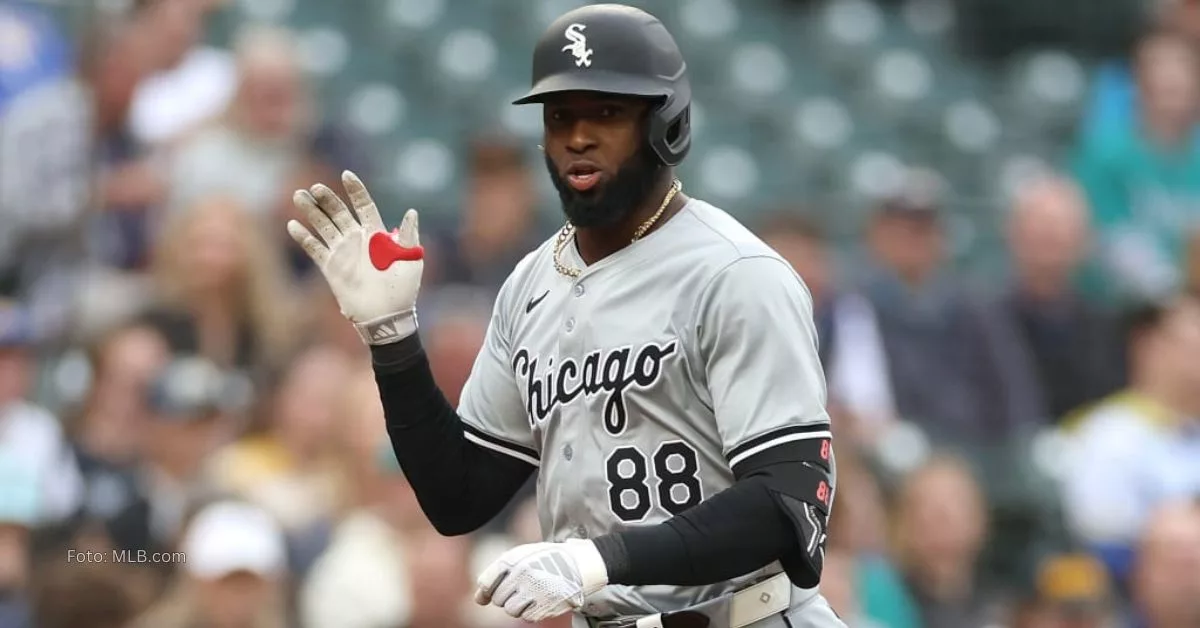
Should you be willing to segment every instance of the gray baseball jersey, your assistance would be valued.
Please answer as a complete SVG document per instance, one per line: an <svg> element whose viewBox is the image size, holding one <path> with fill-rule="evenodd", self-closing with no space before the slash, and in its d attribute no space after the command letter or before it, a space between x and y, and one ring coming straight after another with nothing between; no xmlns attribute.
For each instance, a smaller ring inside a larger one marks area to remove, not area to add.
<svg viewBox="0 0 1200 628"><path fill-rule="evenodd" d="M732 464L772 446L805 438L829 438L829 432L797 429L827 423L825 382L818 357L810 294L798 275L781 257L725 211L692 198L679 213L645 237L586 268L572 243L562 253L564 263L584 270L575 280L554 270L552 238L522 260L500 290L484 344L463 391L459 410L471 441L539 466L538 499L541 528L548 541L595 537L625 526L660 523L733 484ZM740 588L752 579L782 570L777 564L735 581L705 587L609 586L591 598L585 610L590 616L633 615L683 608Z"/></svg>

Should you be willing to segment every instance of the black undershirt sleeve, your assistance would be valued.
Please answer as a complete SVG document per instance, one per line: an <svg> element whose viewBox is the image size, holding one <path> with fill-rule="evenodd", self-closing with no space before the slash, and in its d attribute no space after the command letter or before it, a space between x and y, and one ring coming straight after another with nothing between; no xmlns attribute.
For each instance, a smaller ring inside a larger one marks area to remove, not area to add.
<svg viewBox="0 0 1200 628"><path fill-rule="evenodd" d="M372 360L393 451L426 516L439 533L450 536L470 533L487 523L501 512L534 471L533 466L516 458L475 445L464 437L464 427L455 410L437 387L418 336L414 335L397 343L371 347Z"/></svg>
<svg viewBox="0 0 1200 628"><path fill-rule="evenodd" d="M736 482L729 488L661 524L632 528L593 539L608 568L610 584L699 586L721 582L756 571L779 560L793 583L805 589L818 584L823 561L825 528L832 497L831 456L827 447L820 450L828 456L822 461L817 440L785 443L741 461L734 469Z"/></svg>

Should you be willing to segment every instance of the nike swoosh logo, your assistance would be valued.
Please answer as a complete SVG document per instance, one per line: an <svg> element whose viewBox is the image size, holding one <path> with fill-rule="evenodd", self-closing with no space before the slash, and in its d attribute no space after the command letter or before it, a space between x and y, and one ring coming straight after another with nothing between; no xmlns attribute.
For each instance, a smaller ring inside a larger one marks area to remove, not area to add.
<svg viewBox="0 0 1200 628"><path fill-rule="evenodd" d="M550 291L548 290L540 296L536 298L529 301L525 309L526 313L528 314L539 304L547 297Z"/></svg>

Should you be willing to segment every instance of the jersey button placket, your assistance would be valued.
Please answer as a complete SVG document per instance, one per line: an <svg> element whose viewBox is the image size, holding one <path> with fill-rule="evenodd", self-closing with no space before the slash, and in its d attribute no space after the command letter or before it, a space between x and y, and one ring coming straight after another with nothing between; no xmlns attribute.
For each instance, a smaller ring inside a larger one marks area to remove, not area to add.
<svg viewBox="0 0 1200 628"><path fill-rule="evenodd" d="M575 362L577 366L583 363L586 338L585 328L576 329L579 323L587 319L576 319L585 315L581 297L584 292L582 283L577 283L570 287L570 293L575 296L563 302L561 313L563 317L559 343L559 358L554 366L559 367L561 361L569 359ZM560 423L554 431L557 442L552 445L559 451L561 464L566 465L588 464L588 457L573 447L572 441L579 436L570 426L578 425L586 412L586 404L583 399L574 399L572 403L563 404L559 411ZM572 474L562 473L563 478L559 479L567 493L578 496L586 492L585 474ZM577 520L564 522L566 535L578 538L587 538L587 529Z"/></svg>

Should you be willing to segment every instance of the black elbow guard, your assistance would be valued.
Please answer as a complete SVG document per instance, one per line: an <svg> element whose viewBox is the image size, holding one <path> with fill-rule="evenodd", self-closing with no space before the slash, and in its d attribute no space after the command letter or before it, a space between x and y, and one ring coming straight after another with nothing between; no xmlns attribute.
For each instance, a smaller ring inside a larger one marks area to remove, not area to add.
<svg viewBox="0 0 1200 628"><path fill-rule="evenodd" d="M798 545L779 560L794 585L803 588L812 588L819 584L823 565L828 522L834 496L834 462L830 437L790 442L778 445L742 461L733 471L738 478L756 476L763 478L770 494L781 511L785 513L796 532Z"/></svg>

